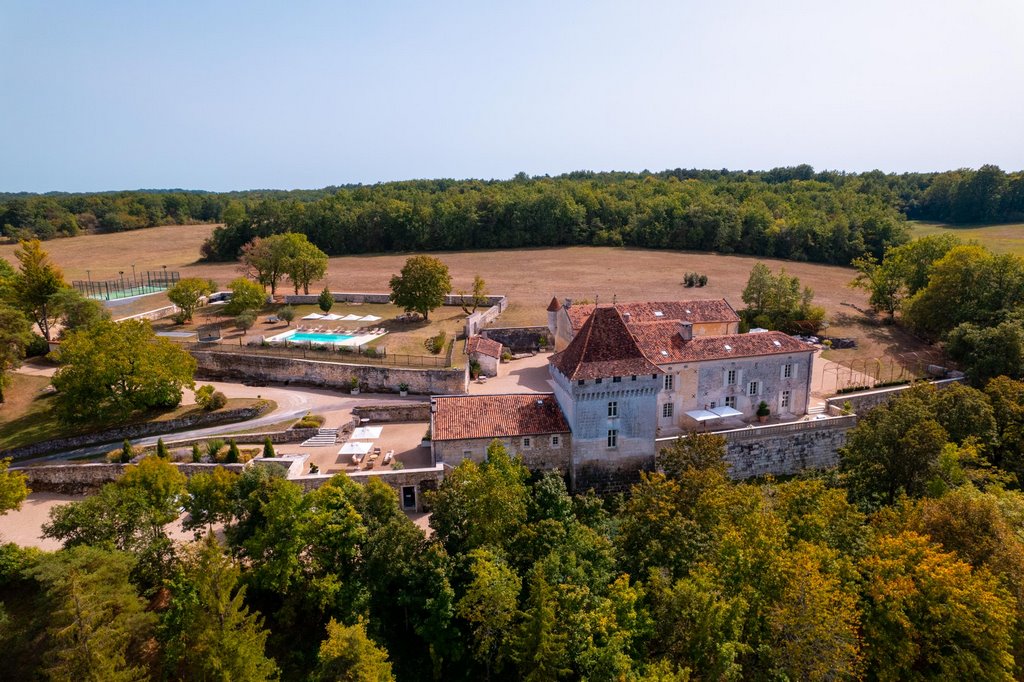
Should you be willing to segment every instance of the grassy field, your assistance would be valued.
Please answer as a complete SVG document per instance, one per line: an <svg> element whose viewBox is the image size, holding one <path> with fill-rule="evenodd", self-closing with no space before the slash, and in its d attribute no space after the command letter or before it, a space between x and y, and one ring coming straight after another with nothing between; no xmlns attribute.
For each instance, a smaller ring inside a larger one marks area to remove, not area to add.
<svg viewBox="0 0 1024 682"><path fill-rule="evenodd" d="M911 235L915 238L937 234L952 234L964 241L974 241L996 253L1011 253L1024 256L1024 223L961 227L957 227L939 223L916 221L910 221Z"/></svg>
<svg viewBox="0 0 1024 682"><path fill-rule="evenodd" d="M0 407L0 451L54 438L80 435L104 429L115 425L109 424L91 424L80 427L68 427L59 423L55 414L52 395L44 391L51 381L48 377L15 373L10 376L11 380L5 391L6 402ZM147 417L141 420L159 422L178 418L197 409L193 403ZM257 401L250 398L228 399L225 410L249 407Z"/></svg>
<svg viewBox="0 0 1024 682"><path fill-rule="evenodd" d="M441 253L435 254L449 266L455 290L470 289L476 273L485 278L490 292L508 295L511 306L496 322L496 326L545 325L545 309L552 295L594 301L663 300L725 298L737 308L742 307L741 294L752 266L760 259L774 269L784 268L816 292L815 302L825 308L831 322L830 335L857 338L858 348L836 353L838 363L864 362L878 356L902 363L908 355L925 351L924 346L895 327L878 324L869 311L865 292L848 287L855 273L849 268L742 256L611 247L562 247ZM214 226L166 226L116 234L87 236L46 242L46 248L69 277L84 277L87 263L95 277L116 276L117 272L136 263L136 268L166 266L187 276L210 277L222 285L239 275L237 263L196 263L199 247ZM410 253L335 257L330 262L327 281L333 290L370 292L387 291L389 278L399 270ZM388 352L419 353L416 339L410 337L403 342L397 332L377 342L388 346ZM688 270L708 274L709 282L705 288L685 288L681 281ZM148 296L132 307L151 310L167 303L165 295ZM0 256L12 259L14 246L0 246ZM334 312L350 312L341 305ZM929 229L918 224L914 230Z"/></svg>

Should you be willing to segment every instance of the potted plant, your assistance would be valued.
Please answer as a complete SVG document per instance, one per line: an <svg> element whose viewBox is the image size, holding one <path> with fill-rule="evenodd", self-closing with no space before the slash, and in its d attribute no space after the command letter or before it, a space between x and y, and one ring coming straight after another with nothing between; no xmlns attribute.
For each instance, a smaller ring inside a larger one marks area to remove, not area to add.
<svg viewBox="0 0 1024 682"><path fill-rule="evenodd" d="M399 385L400 396L408 396L409 385L405 382L401 382Z"/></svg>
<svg viewBox="0 0 1024 682"><path fill-rule="evenodd" d="M359 386L359 379L353 375L350 380L350 393L353 395L358 395L360 391Z"/></svg>
<svg viewBox="0 0 1024 682"><path fill-rule="evenodd" d="M766 401L761 401L757 409L756 414L760 423L766 423L770 414L770 410L768 405Z"/></svg>
<svg viewBox="0 0 1024 682"><path fill-rule="evenodd" d="M430 447L432 439L431 430L429 427L426 431L420 444L420 447Z"/></svg>
<svg viewBox="0 0 1024 682"><path fill-rule="evenodd" d="M470 375L473 380L478 379L481 373L481 367L480 363L476 360L471 360L469 367Z"/></svg>

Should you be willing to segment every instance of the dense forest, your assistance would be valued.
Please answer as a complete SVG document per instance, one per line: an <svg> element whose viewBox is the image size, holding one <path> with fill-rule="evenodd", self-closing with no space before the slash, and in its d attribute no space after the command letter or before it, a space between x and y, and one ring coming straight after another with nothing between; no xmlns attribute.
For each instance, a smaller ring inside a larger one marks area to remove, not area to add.
<svg viewBox="0 0 1024 682"><path fill-rule="evenodd" d="M0 195L0 224L9 238L70 236L85 231L117 231L170 223L225 222L204 247L204 258L231 261L251 238L290 231L305 233L311 242L329 254L572 245L620 245L727 252L846 264L866 253L880 259L886 248L906 241L905 219L924 219L961 224L1024 221L1024 172L1006 173L994 166L945 172L904 174L819 172L807 165L756 172L675 169L656 173L576 172L556 177L528 177L522 174L508 181L423 180L286 192L268 190L214 194L173 190L86 194Z"/></svg>
<svg viewBox="0 0 1024 682"><path fill-rule="evenodd" d="M219 468L186 478L167 461L151 455L92 497L55 509L43 532L64 545L57 553L0 545L0 642L11 679L96 680L472 680L593 681L1015 679L1024 661L1024 499L1017 487L1024 420L1024 384L1000 376L984 388L918 386L867 415L850 434L838 470L781 481L732 482L728 477L722 437L696 434L662 453L659 473L644 474L625 497L570 496L558 473L532 474L496 441L484 463L461 462L431 496L430 537L399 511L395 492L373 476L362 486L341 475L311 493L259 466L238 474ZM170 541L164 528L183 506L200 541L188 547ZM207 533L222 526L221 540Z"/></svg>

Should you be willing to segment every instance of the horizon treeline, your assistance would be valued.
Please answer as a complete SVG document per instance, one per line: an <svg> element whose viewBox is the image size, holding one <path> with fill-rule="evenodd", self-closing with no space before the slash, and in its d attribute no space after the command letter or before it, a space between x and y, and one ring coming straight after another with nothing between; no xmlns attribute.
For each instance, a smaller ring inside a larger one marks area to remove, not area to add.
<svg viewBox="0 0 1024 682"><path fill-rule="evenodd" d="M766 171L667 170L657 173L575 172L555 177L529 177L522 173L510 180L419 180L296 191L263 190L217 193L170 190L82 194L0 195L0 223L7 238L51 238L89 232L113 232L165 224L224 222L204 247L203 256L210 260L234 260L243 244L255 237L291 231L303 233L328 254L577 245L614 245L711 251L844 264L866 253L880 258L885 248L907 241L906 219L931 220L960 224L1024 221L1024 172L1006 173L994 166L937 173L820 172L803 165Z"/></svg>

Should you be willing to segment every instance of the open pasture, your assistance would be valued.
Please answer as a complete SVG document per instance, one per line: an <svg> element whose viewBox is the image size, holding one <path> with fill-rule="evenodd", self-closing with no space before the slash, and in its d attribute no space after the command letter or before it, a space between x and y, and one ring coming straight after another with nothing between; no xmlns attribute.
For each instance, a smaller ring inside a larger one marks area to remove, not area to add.
<svg viewBox="0 0 1024 682"><path fill-rule="evenodd" d="M870 313L865 293L847 286L855 274L850 268L734 255L607 247L559 247L506 250L434 253L451 268L454 291L470 289L474 275L479 274L486 280L489 292L508 295L511 307L497 320L497 326L546 325L546 307L552 295L603 302L635 300L671 300L691 298L725 298L736 308L742 307L741 294L752 266L760 259L774 269L784 268L815 291L815 302L825 308L832 325L829 335L856 337L858 349L831 352L833 359L844 364L884 356L904 362L908 354L924 350L921 343L895 326L877 325ZM210 277L222 286L240 274L237 263L197 263L200 246L213 225L158 227L123 233L77 237L46 242L45 247L69 277L84 277L86 268L105 277L135 263L137 268L157 269L164 265L186 276ZM330 262L327 284L334 290L370 292L387 290L390 277L399 271L409 253L334 257ZM685 272L705 273L709 279L704 288L687 288L682 284ZM131 308L150 309L166 305L166 297L162 294L141 298ZM0 246L0 255L12 259L15 246ZM278 290L281 294L292 291L285 282Z"/></svg>
<svg viewBox="0 0 1024 682"><path fill-rule="evenodd" d="M917 221L910 221L911 236L915 238L937 234L951 234L966 242L974 241L996 253L1012 253L1017 255L1024 256L1024 223L957 227L941 223Z"/></svg>

